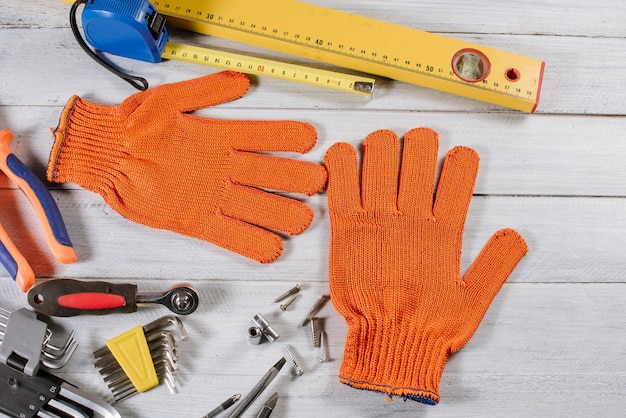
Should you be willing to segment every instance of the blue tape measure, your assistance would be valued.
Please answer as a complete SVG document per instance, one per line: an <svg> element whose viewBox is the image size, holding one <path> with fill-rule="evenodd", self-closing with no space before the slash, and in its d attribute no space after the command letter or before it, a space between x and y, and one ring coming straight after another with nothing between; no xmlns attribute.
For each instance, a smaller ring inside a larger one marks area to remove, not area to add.
<svg viewBox="0 0 626 418"><path fill-rule="evenodd" d="M85 39L94 49L116 55L154 63L161 62L161 56L168 40L168 35L165 25L165 19L147 0L88 0L82 12L82 22Z"/></svg>

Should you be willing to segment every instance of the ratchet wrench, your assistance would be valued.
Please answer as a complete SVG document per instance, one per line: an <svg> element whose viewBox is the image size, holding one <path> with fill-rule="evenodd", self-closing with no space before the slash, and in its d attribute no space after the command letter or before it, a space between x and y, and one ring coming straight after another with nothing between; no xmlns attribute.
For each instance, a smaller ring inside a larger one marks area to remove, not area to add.
<svg viewBox="0 0 626 418"><path fill-rule="evenodd" d="M120 284L101 281L86 281L71 279L52 279L34 286L28 293L27 298L30 305L38 312L51 316L64 317L82 315L99 315L113 313L131 313L137 311L138 305L147 304L160 304L165 306L173 312L179 315L188 315L195 311L199 303L198 292L191 284L179 284L167 290L159 292L138 292L136 285L124 283Z"/></svg>

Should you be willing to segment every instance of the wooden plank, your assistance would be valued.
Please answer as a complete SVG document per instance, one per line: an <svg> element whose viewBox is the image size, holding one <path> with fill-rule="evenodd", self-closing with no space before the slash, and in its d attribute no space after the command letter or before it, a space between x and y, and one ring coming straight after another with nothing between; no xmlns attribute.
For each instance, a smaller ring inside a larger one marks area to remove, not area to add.
<svg viewBox="0 0 626 418"><path fill-rule="evenodd" d="M301 199L316 212L312 226L301 235L285 239L285 253L275 262L265 266L198 240L133 224L110 209L99 196L73 184L49 185L63 213L80 261L72 266L54 262L29 203L4 177L0 175L0 220L33 265L39 280L58 277L95 278L139 284L140 290L160 290L186 280L198 287L202 303L196 314L182 318L192 338L182 343L177 393L171 396L164 385L116 405L124 418L201 416L236 392L246 393L283 353L284 343L293 344L308 370L298 378L285 369L245 417L257 415L261 402L276 389L280 394L276 417L491 417L621 417L626 399L626 373L624 336L626 284L623 273L626 262L626 191L624 102L626 57L625 6L620 0L601 0L592 5L579 0L553 0L539 4L524 2L455 1L315 0L316 4L455 37L546 60L546 72L538 114L526 115L411 85L380 79L373 100L318 88L254 77L247 97L197 113L202 116L233 119L291 119L309 121L318 129L319 143L310 153L291 157L321 162L326 150L335 142L346 141L358 147L368 132L386 127L400 134L415 126L428 126L440 132L440 156L453 145L470 145L481 154L481 168L467 222L460 268L465 271L493 231L506 226L519 230L531 249L499 293L471 341L448 361L441 383L442 402L436 408L403 401L387 402L383 395L352 389L336 381L348 328L329 302L320 313L328 333L332 361L321 365L308 340L308 331L296 326L320 294L328 293L327 264L330 229L325 194ZM102 104L118 104L135 91L90 60L78 47L68 27L68 5L57 0L22 2L0 0L0 66L4 75L0 95L0 128L10 127L17 134L11 149L43 179L52 141L48 129L56 125L63 106L73 93ZM68 365L55 373L98 396L107 397L109 392L92 364L92 352L112 336L168 313L163 307L145 308L134 314L54 319L51 324L57 339L74 327L80 346ZM219 70L169 61L158 65L114 58L121 67L148 78L152 85L189 79ZM248 345L245 335L251 317L259 312L267 316L282 336L275 344ZM219 40L171 30L175 40L292 61L296 59ZM0 306L13 310L27 306L24 296L1 269L0 274ZM271 300L298 281L304 286L300 299L285 313Z"/></svg>
<svg viewBox="0 0 626 418"><path fill-rule="evenodd" d="M87 191L55 191L54 195L58 202L80 261L72 266L55 263L45 245L41 229L31 209L17 191L2 190L0 196L5 203L0 218L12 237L30 261L38 277L94 277L128 279L152 277L174 280L203 279L310 281L326 280L329 233L325 196L319 195L305 200L314 210L315 218L311 227L302 234L284 240L284 252L278 260L268 265L261 265L208 243L166 231L151 229L124 219L105 204L99 196ZM549 198L492 196L479 196L474 198L468 215L462 260L462 271L466 269L493 232L504 227L516 228L525 238L531 250L510 278L511 282L622 282L626 253L615 249L626 248L626 221L622 215L626 210L626 201L622 199Z"/></svg>
<svg viewBox="0 0 626 418"><path fill-rule="evenodd" d="M487 0L465 1L446 0L434 2L423 0L405 2L378 0L366 0L357 4L349 0L315 0L310 2L322 6L371 17L431 32L437 32L461 38L467 34L499 33L542 36L547 35L587 37L624 37L624 31L621 24L626 16L626 9L620 0L603 0L594 4L592 11L584 1L552 0L548 2L537 3L517 2L494 2Z"/></svg>
<svg viewBox="0 0 626 418"><path fill-rule="evenodd" d="M169 396L166 387L160 387L118 404L122 416L140 417L189 416L201 416L232 394L249 390L271 364L283 355L284 344L292 344L302 358L307 371L300 377L291 376L288 365L264 395L279 391L281 395L277 416L315 417L324 414L335 417L354 417L406 416L410 414L432 414L447 417L513 416L517 417L552 416L558 408L558 416L585 417L592 415L618 416L626 399L623 388L626 383L626 365L620 360L624 355L623 333L619 332L626 317L622 307L626 292L625 284L505 284L471 341L448 361L441 383L441 403L434 408L398 400L386 402L383 395L355 390L338 383L337 378L346 332L346 325L329 303L319 312L327 331L332 361L322 364L317 361L318 352L309 345L308 330L296 327L317 296L327 291L326 283L306 283L299 300L286 312L282 312L271 300L294 283L256 281L240 282L205 280L193 282L199 287L203 302L197 313L183 319L191 339L179 343L180 359L178 394ZM89 353L109 338L135 325L146 323L164 313L156 308L128 315L70 318L54 322L66 332L77 327L80 347L73 360L60 374L73 383L107 397L107 389L90 363ZM266 316L281 335L279 341L253 346L244 341L250 317L258 312ZM17 292L0 285L0 298L15 301ZM158 284L150 280L138 280L141 289L158 289ZM583 394L590 402L578 402Z"/></svg>
<svg viewBox="0 0 626 418"><path fill-rule="evenodd" d="M626 196L626 166L623 162L626 145L623 134L626 130L626 117L588 117L583 115L563 116L511 114L421 113L351 109L339 111L330 109L252 109L231 107L241 103L268 99L259 89L254 88L249 94L238 101L198 112L201 116L229 119L277 120L282 119L301 120L312 124L318 129L318 144L306 155L288 154L289 157L321 162L327 149L336 142L345 141L357 147L369 133L379 129L389 129L401 136L413 127L427 126L440 133L440 159L452 146L463 145L475 148L482 158L475 193L482 195L579 196L602 196L617 197ZM52 143L50 129L57 126L62 106L69 96L55 106L6 106L0 113L0 127L11 128L16 136L11 148L26 164L43 179ZM0 176L0 187L11 187L4 177ZM75 184L55 185L50 187L78 188ZM105 103L102 98L85 98Z"/></svg>

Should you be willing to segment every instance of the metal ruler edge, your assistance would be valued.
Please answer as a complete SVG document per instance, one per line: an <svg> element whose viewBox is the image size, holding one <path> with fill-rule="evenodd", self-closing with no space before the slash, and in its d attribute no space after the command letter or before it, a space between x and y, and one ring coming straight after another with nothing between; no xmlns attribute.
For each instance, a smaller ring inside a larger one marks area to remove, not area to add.
<svg viewBox="0 0 626 418"><path fill-rule="evenodd" d="M167 16L172 25L198 32L298 56L418 85L526 112L533 112L538 105L545 63L540 60L445 36L293 0L153 0L153 4L158 11ZM453 61L460 53L480 55L489 67L482 78L466 81L455 70Z"/></svg>

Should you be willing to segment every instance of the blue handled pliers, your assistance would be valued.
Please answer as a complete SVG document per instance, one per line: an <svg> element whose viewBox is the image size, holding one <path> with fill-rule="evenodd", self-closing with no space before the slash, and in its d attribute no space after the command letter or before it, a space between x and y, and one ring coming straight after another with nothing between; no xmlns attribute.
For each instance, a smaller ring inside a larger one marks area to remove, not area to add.
<svg viewBox="0 0 626 418"><path fill-rule="evenodd" d="M63 263L73 263L77 259L59 209L51 194L41 180L32 173L10 150L9 145L13 138L13 133L8 129L2 129L0 133L0 168L21 190L25 194L36 211L46 233L48 244L57 260ZM27 292L34 284L35 280L34 272L27 261L14 244L0 223L0 261L23 292Z"/></svg>

